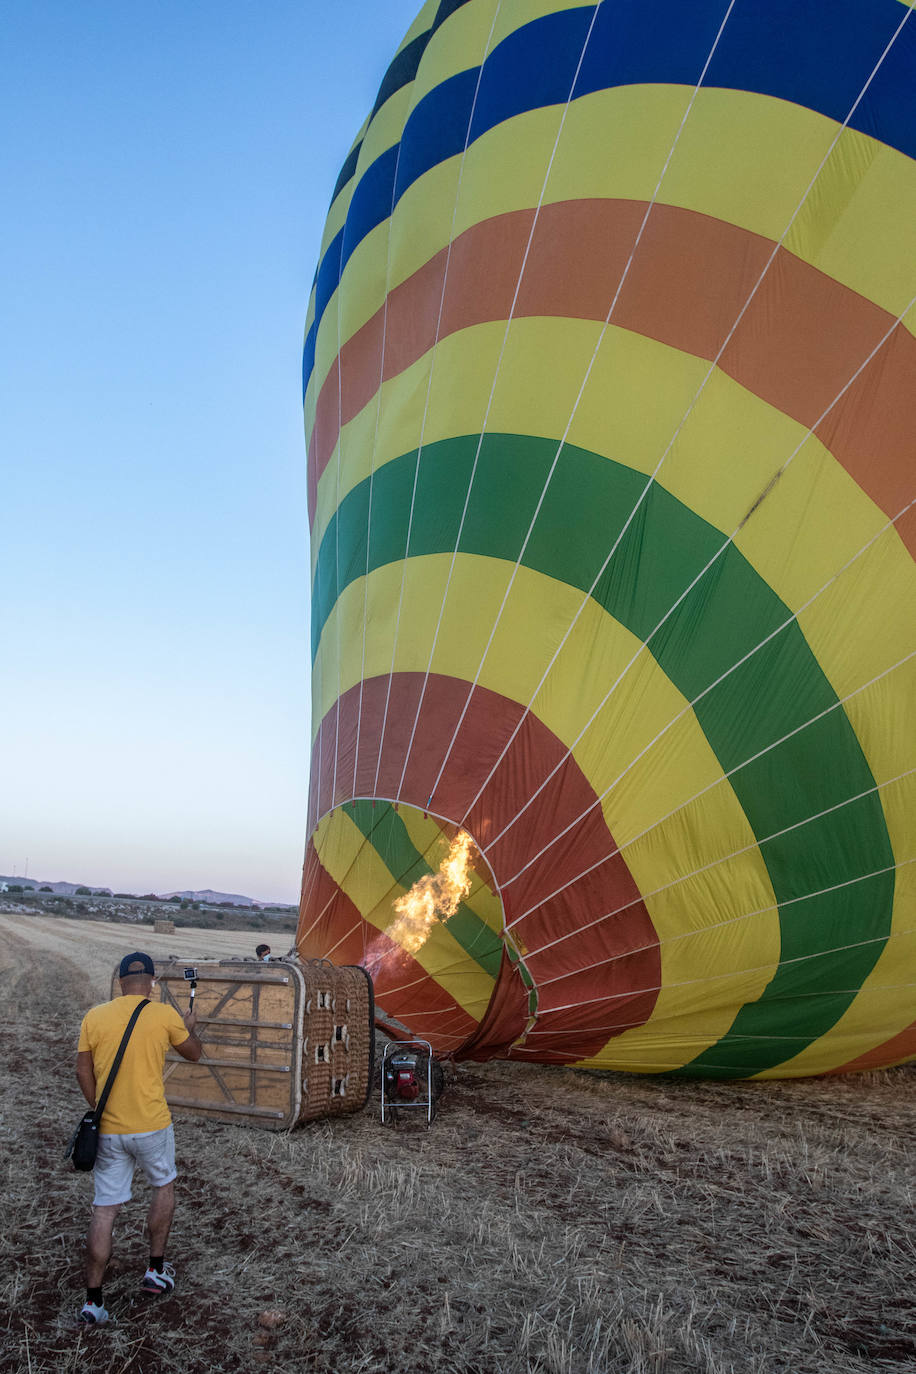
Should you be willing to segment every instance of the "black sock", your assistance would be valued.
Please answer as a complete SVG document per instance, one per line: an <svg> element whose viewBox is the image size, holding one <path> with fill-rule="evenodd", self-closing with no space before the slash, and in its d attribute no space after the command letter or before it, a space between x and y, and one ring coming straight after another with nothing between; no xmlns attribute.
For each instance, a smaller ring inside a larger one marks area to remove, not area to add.
<svg viewBox="0 0 916 1374"><path fill-rule="evenodd" d="M87 1302L92 1303L99 1307L104 1306L101 1286L92 1288L87 1286Z"/></svg>
<svg viewBox="0 0 916 1374"><path fill-rule="evenodd" d="M164 1256L150 1256L149 1264L149 1268L158 1273L162 1273L164 1265Z"/></svg>

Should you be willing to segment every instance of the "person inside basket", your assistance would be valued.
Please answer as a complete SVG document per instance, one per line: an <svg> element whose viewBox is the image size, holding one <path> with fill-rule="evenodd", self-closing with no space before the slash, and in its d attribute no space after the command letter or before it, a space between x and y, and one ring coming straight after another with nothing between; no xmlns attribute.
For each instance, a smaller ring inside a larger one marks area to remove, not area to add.
<svg viewBox="0 0 916 1374"><path fill-rule="evenodd" d="M138 1016L100 1121L93 1208L87 1239L86 1272L86 1300L77 1319L87 1325L101 1325L109 1320L101 1289L112 1246L113 1225L121 1206L132 1197L132 1177L137 1163L141 1166L153 1190L147 1218L150 1258L139 1288L154 1297L172 1292L175 1284L174 1267L163 1258L174 1211L175 1148L173 1129L163 1087L164 1059L170 1047L185 1059L196 1063L204 1048L195 1032L196 1014L190 1010L182 1016L165 1002L150 1001ZM144 998L150 998L155 972L153 961L146 953L136 952L122 958L119 968L121 995L90 1010L83 1019L79 1035L76 1075L80 1087L91 1109L106 1080L132 1012Z"/></svg>
<svg viewBox="0 0 916 1374"><path fill-rule="evenodd" d="M263 943L258 945L255 952L257 960L266 962L270 960L271 950L269 945Z"/></svg>

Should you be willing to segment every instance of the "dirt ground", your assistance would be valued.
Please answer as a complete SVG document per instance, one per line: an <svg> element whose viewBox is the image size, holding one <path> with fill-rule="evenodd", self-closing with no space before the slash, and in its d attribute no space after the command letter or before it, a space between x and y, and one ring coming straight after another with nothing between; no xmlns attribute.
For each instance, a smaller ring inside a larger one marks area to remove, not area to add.
<svg viewBox="0 0 916 1374"><path fill-rule="evenodd" d="M916 1136L916 1068L839 1079L755 1084L697 1083L505 1064L463 1065L449 1071L438 1117L428 1131L418 1115L397 1126L381 1125L377 1089L363 1113L278 1134L183 1117L178 1123L178 1208L169 1249L179 1282L171 1300L144 1299L136 1287L145 1264L145 1183L122 1212L105 1290L112 1323L94 1332L76 1328L92 1182L62 1164L64 1144L83 1106L72 1072L80 1016L107 992L116 961L136 946L184 960L250 955L258 937L244 932L179 931L175 936L36 916L0 918L3 1186L0 1370L28 1374L59 1370L128 1371L321 1371L328 1374L867 1374L916 1369L916 1240L912 1143Z"/></svg>

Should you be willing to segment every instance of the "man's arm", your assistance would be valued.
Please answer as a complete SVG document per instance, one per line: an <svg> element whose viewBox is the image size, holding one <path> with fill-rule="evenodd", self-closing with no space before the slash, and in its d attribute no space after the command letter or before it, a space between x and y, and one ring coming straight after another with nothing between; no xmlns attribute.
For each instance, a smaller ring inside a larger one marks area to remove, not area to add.
<svg viewBox="0 0 916 1374"><path fill-rule="evenodd" d="M197 1021L197 1013L190 1011L183 1015L182 1019L189 1033L188 1038L180 1043L174 1046L177 1053L188 1061L197 1062L201 1057L203 1050L202 1044L195 1032L195 1028Z"/></svg>
<svg viewBox="0 0 916 1374"><path fill-rule="evenodd" d="M91 1051L77 1051L76 1076L80 1088L90 1108L96 1108L96 1081Z"/></svg>

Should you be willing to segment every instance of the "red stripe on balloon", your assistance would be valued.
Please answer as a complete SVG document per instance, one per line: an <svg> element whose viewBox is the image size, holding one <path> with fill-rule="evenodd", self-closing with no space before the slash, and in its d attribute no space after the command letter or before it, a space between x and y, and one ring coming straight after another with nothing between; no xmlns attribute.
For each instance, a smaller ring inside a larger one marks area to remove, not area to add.
<svg viewBox="0 0 916 1374"><path fill-rule="evenodd" d="M523 262L524 266L514 317L551 316L604 321L647 207L643 201L581 200L542 206L526 260L533 210L515 211L474 225L389 294L386 304L345 344L320 390L309 448L309 508L314 517L318 481L332 455L340 426L358 414L379 388L379 358L384 347L384 378L393 378L425 354L439 339L480 323L508 318ZM720 369L770 405L811 428L895 322L892 314L781 248L718 363ZM655 204L613 314L614 324L707 360L717 355L774 249L773 241L709 216L671 206ZM910 499L909 472L912 453L911 403L916 390L916 338L899 327L817 427L817 436L879 507L893 518ZM439 307L447 259L448 275L441 321Z"/></svg>
<svg viewBox="0 0 916 1374"><path fill-rule="evenodd" d="M864 1070L891 1066L911 1058L916 1058L916 1020L902 1031L887 1041L858 1057L826 1072L833 1074L842 1074Z"/></svg>

